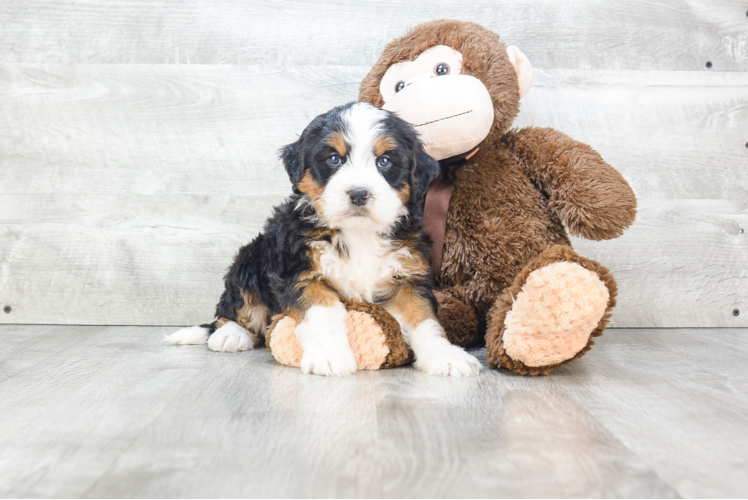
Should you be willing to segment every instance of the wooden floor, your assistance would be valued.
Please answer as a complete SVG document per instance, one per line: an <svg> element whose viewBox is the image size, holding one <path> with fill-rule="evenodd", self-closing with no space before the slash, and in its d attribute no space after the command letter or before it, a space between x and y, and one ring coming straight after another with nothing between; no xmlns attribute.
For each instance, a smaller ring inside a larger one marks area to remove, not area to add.
<svg viewBox="0 0 748 500"><path fill-rule="evenodd" d="M174 328L24 326L0 325L0 497L510 497L727 497L748 496L748 330L611 330L584 359L545 378L529 378L489 369L474 379L456 380L424 376L409 367L336 379L300 375L299 370L278 366L266 350L237 354L211 354L204 346L164 347L159 340Z"/></svg>

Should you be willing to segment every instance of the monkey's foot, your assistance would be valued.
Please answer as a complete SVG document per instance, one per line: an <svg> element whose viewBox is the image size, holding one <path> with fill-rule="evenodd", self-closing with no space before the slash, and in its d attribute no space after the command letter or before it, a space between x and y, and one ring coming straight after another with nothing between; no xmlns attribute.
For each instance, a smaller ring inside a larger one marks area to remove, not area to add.
<svg viewBox="0 0 748 500"><path fill-rule="evenodd" d="M523 274L518 293L516 285L499 299L490 312L487 339L489 363L523 374L548 374L552 370L584 354L593 344L592 337L601 335L609 317L606 313L612 308L611 293L615 294L614 283L605 269L603 275L577 263L565 261L556 261Z"/></svg>

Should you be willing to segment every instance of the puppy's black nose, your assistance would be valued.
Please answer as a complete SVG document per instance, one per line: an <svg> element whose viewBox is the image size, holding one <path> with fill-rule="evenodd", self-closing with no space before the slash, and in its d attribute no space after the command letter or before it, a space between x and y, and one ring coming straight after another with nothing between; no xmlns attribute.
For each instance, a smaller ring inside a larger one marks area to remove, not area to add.
<svg viewBox="0 0 748 500"><path fill-rule="evenodd" d="M348 192L350 199L351 203L356 206L362 206L366 204L369 198L369 194L367 190L361 188L357 188L349 191Z"/></svg>

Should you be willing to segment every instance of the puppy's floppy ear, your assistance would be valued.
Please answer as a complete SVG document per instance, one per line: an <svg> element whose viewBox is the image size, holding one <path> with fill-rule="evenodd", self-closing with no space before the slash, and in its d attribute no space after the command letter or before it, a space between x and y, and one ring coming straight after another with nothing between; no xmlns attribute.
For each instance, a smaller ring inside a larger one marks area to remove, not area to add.
<svg viewBox="0 0 748 500"><path fill-rule="evenodd" d="M426 153L423 147L419 144L416 150L414 158L414 164L411 173L411 199L422 207L426 193L432 181L437 178L440 173L440 167L439 163Z"/></svg>
<svg viewBox="0 0 748 500"><path fill-rule="evenodd" d="M288 175L293 187L294 192L298 193L297 186L303 176L303 166L297 150L299 142L298 141L283 147L280 151L280 158L283 162Z"/></svg>

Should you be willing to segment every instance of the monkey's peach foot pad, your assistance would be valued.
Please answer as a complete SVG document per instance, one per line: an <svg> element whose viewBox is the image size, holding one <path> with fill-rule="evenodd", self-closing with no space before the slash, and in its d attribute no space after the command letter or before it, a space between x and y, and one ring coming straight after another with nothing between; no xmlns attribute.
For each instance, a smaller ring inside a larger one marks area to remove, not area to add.
<svg viewBox="0 0 748 500"><path fill-rule="evenodd" d="M566 262L557 262L533 271L527 279L505 319L503 341L506 354L530 367L537 367L557 364L572 358L586 346L590 336L602 318L609 298L608 290L596 274L577 264Z"/></svg>

